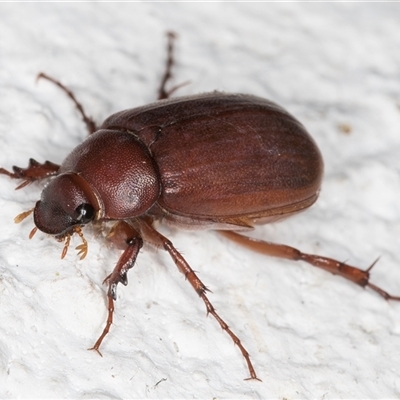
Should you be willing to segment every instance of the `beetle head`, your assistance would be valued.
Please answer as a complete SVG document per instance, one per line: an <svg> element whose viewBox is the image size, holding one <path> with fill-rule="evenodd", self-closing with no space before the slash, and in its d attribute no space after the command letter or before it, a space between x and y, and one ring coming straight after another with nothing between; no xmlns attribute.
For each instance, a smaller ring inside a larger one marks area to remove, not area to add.
<svg viewBox="0 0 400 400"><path fill-rule="evenodd" d="M79 175L75 173L66 173L56 177L46 186L42 192L41 200L37 202L34 208L18 215L14 219L16 223L20 222L33 212L35 225L28 238L32 238L38 229L44 232L55 236L58 241L66 241L60 258L64 258L67 252L69 245L71 236L76 232L81 238L83 243L76 247L81 260L86 257L88 250L88 245L81 231L82 226L96 219L96 214L99 208L96 196L87 182Z"/></svg>
<svg viewBox="0 0 400 400"><path fill-rule="evenodd" d="M43 232L54 235L59 239L71 234L76 230L75 228L86 224L94 220L98 209L96 197L88 183L79 175L75 173L65 173L52 179L42 191L41 199L36 204L34 210L34 222L37 228Z"/></svg>

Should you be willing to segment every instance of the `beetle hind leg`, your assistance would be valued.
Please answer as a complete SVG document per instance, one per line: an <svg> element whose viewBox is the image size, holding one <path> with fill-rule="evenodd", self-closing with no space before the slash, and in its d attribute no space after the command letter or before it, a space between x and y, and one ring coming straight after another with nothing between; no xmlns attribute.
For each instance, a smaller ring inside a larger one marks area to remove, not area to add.
<svg viewBox="0 0 400 400"><path fill-rule="evenodd" d="M369 282L371 269L376 264L377 260L366 270L363 270L339 261L329 258L311 254L303 253L297 249L289 246L268 242L244 236L232 231L219 231L222 235L235 242L254 251L267 255L296 261L301 260L306 262L316 267L321 268L333 274L338 275L357 284L362 287L368 287L376 292L387 300L391 300L400 301L400 296L394 296L388 293L379 287Z"/></svg>

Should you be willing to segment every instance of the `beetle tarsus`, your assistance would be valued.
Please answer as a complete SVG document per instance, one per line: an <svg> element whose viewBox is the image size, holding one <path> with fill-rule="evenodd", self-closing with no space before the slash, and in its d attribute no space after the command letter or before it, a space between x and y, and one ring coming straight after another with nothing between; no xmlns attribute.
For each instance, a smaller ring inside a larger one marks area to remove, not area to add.
<svg viewBox="0 0 400 400"><path fill-rule="evenodd" d="M95 350L101 357L102 355L99 349L102 342L104 338L108 333L113 321L114 305L114 301L112 297L108 295L108 315L105 328L104 329L102 333L98 339L95 343L93 347L92 347L87 350Z"/></svg>
<svg viewBox="0 0 400 400"><path fill-rule="evenodd" d="M400 296L395 296L391 295L377 286L373 284L368 282L366 286L367 286L376 292L385 299L388 300L400 301Z"/></svg>
<svg viewBox="0 0 400 400"><path fill-rule="evenodd" d="M254 251L271 256L293 260L302 260L314 266L325 270L333 274L342 276L344 278L353 282L362 287L368 287L376 292L384 298L390 300L400 301L400 296L395 296L391 295L379 287L369 282L371 270L375 265L379 259L375 260L368 269L364 270L330 258L317 255L309 254L300 252L299 250L289 246L268 242L244 236L232 231L220 231L220 233L231 240L244 246Z"/></svg>

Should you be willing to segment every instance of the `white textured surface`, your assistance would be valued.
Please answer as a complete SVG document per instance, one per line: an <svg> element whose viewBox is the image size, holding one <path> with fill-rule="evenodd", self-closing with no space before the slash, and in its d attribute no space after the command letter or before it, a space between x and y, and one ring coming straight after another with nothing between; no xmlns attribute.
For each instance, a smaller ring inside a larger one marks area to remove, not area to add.
<svg viewBox="0 0 400 400"><path fill-rule="evenodd" d="M284 106L304 123L319 144L325 160L325 179L320 200L310 210L281 224L259 228L254 235L366 267L378 256L382 258L374 270L372 281L400 295L400 173L400 8L398 4L274 4L246 3L48 4L0 4L0 166L26 166L29 157L57 162L86 137L85 129L67 98L48 82L35 83L35 75L42 70L69 85L98 122L112 113L154 100L165 60L165 32L172 29L180 35L176 55L175 84L189 79L192 83L179 91L181 95L213 90L250 93L266 97ZM89 257L80 263L72 247L65 261L60 260L61 245L40 232L30 241L31 219L15 226L13 216L31 207L41 194L39 184L14 192L15 182L0 176L0 398L86 398L400 398L400 304L386 302L377 295L308 265L254 255L209 232L188 233L164 230L213 292L210 300L248 348L262 383L242 380L249 375L239 351L211 317L205 318L204 306L165 254L142 251L127 288L119 287L115 323L102 348L103 358L88 350L100 333L106 316L104 280L119 256L88 233ZM338 129L343 123L352 127L348 135Z"/></svg>

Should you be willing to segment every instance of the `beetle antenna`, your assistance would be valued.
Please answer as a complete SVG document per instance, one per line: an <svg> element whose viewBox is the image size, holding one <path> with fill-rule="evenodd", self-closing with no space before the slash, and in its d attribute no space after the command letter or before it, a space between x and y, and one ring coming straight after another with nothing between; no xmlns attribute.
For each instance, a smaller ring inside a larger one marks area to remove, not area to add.
<svg viewBox="0 0 400 400"><path fill-rule="evenodd" d="M31 214L34 210L34 208L31 209L23 212L19 214L14 218L14 222L17 223L19 223Z"/></svg>
<svg viewBox="0 0 400 400"><path fill-rule="evenodd" d="M83 243L82 244L77 246L76 249L77 251L78 249L78 256L80 256L80 260L84 259L86 256L88 252L88 244L86 240L83 235L82 231L80 227L76 227L74 230L80 237Z"/></svg>

